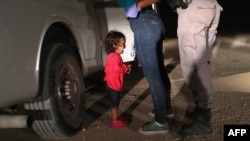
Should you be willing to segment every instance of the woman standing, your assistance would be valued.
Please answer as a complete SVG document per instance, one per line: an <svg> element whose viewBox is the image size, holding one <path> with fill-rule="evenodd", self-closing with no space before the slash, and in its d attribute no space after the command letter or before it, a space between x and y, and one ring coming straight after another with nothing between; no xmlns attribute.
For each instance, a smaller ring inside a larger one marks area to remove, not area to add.
<svg viewBox="0 0 250 141"><path fill-rule="evenodd" d="M171 111L170 92L170 87L171 87L169 78L166 73L163 62L162 44L163 40L164 30L164 26L161 20L152 8L152 4L159 1L157 0L143 0L135 1L134 3L129 0L117 0L118 4L124 7L126 13L126 17L134 34L134 38L136 53L143 70L143 72L150 86L150 90L154 107L155 117L153 121L145 123L138 131L139 133L147 135L156 134L160 134L168 132L169 126L167 120L167 116L168 111Z"/></svg>

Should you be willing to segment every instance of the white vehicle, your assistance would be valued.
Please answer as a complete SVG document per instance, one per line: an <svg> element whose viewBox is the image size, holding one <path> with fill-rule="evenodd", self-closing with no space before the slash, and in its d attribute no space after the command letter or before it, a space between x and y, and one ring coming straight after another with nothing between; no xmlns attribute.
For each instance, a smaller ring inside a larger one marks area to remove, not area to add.
<svg viewBox="0 0 250 141"><path fill-rule="evenodd" d="M30 125L37 134L43 138L50 139L62 139L74 136L79 131L84 127L86 95L86 91L91 85L87 83L88 78L95 76L98 72L103 71L103 65L106 55L102 43L108 31L115 29L121 31L126 35L127 39L126 49L122 57L125 62L133 61L135 57L135 52L133 42L133 35L128 23L124 17L124 10L117 5L114 0L15 0L0 0L0 88L1 92L0 97L0 110L18 105L23 104L28 121L32 121ZM0 117L6 115L0 114Z"/></svg>

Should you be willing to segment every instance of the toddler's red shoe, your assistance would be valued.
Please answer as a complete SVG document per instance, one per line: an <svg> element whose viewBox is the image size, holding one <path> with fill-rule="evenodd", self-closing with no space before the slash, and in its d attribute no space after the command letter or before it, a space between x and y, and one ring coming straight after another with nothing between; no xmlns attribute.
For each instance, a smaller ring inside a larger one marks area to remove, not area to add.
<svg viewBox="0 0 250 141"><path fill-rule="evenodd" d="M119 120L118 118L118 120L111 122L111 127L114 128L124 128L128 126L128 124L123 120Z"/></svg>
<svg viewBox="0 0 250 141"><path fill-rule="evenodd" d="M122 117L119 116L117 119L118 120L125 122L127 121Z"/></svg>
<svg viewBox="0 0 250 141"><path fill-rule="evenodd" d="M125 122L127 121L122 117L118 116L117 119L118 120ZM110 121L112 125L112 118L110 116Z"/></svg>

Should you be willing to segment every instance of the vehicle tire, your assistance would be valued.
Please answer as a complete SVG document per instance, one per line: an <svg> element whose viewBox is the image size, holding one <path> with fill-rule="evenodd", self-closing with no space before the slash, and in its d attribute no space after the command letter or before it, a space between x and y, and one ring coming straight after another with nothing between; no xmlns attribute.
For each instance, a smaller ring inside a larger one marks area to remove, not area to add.
<svg viewBox="0 0 250 141"><path fill-rule="evenodd" d="M70 48L64 44L54 44L47 53L45 57L41 58L41 68L39 89L39 93L38 97L31 102L25 104L25 108L28 112L32 120L32 128L37 134L43 138L52 140L57 139L63 139L68 138L73 136L77 133L82 130L85 116L86 100L84 90L84 84L83 75L77 55Z"/></svg>

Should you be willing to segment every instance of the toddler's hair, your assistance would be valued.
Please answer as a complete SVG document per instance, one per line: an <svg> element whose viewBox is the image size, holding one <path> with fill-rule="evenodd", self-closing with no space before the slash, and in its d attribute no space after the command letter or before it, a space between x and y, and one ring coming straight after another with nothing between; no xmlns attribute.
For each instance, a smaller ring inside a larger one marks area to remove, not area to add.
<svg viewBox="0 0 250 141"><path fill-rule="evenodd" d="M123 33L116 30L111 30L113 31L110 31L107 35L104 43L106 52L109 53L116 51L114 50L116 49L112 46L117 45L119 44L119 40L122 38L126 39L125 38L125 35Z"/></svg>

